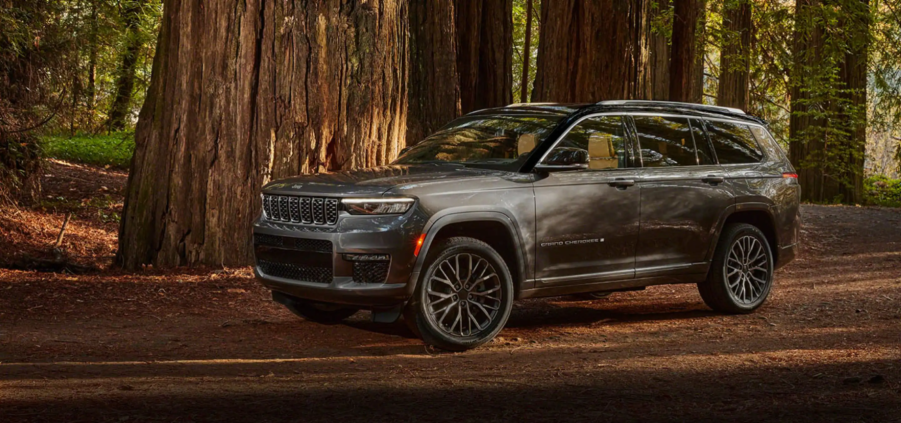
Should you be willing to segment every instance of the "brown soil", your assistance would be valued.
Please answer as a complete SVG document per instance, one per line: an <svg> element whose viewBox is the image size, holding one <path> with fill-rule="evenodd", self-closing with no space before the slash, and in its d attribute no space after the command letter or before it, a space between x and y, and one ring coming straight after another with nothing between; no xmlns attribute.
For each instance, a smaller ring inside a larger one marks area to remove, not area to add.
<svg viewBox="0 0 901 423"><path fill-rule="evenodd" d="M493 344L467 353L451 354L427 349L400 324L373 325L362 312L343 325L327 326L303 321L272 302L247 269L157 271L151 268L134 275L111 270L80 275L0 269L0 422L359 421L763 421L901 422L901 210L845 207L804 206L803 255L777 275L777 285L768 303L754 315L725 316L707 310L693 286L662 286L588 302L563 298L524 301L516 305L508 327ZM115 249L115 222L103 223L96 210L76 210L64 247L69 255L104 268ZM22 220L0 220L4 243L37 254L54 241L64 213L41 209L20 211ZM118 182L103 182L112 192L120 190L125 176L93 170ZM98 175L75 187L90 200ZM48 174L88 172L57 165ZM40 240L25 239L42 233Z"/></svg>

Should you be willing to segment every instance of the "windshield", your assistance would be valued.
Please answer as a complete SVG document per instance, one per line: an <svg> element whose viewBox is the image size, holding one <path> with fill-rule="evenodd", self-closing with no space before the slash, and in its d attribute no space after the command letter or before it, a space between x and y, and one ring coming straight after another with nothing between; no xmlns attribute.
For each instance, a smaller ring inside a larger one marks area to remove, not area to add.
<svg viewBox="0 0 901 423"><path fill-rule="evenodd" d="M508 115L482 115L462 117L454 121L436 133L426 138L402 154L394 163L399 164L416 164L442 162L457 163L469 166L492 168L507 170L518 170L533 149L547 138L562 117L559 116L512 114Z"/></svg>

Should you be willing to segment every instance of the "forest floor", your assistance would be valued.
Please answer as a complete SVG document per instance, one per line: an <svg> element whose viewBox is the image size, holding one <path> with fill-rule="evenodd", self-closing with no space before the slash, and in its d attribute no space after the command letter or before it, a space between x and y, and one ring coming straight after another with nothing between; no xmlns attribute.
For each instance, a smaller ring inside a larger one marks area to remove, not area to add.
<svg viewBox="0 0 901 423"><path fill-rule="evenodd" d="M754 314L739 317L714 313L704 306L694 286L661 286L590 301L561 298L522 301L516 305L508 325L495 342L471 352L451 354L428 349L401 324L373 324L363 312L343 324L329 327L301 320L272 301L247 269L146 270L132 275L108 268L116 248L116 218L126 174L52 161L45 173L46 202L36 208L0 211L1 261L9 266L51 262L58 273L0 269L0 422L381 421L782 421L901 422L901 209L804 206L803 252L795 262L779 272L769 302ZM67 212L73 213L65 238L55 252L52 247Z"/></svg>

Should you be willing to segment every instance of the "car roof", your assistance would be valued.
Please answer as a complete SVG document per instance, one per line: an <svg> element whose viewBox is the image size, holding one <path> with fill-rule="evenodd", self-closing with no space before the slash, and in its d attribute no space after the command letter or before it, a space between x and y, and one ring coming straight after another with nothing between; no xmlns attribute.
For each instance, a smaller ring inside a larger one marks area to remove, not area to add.
<svg viewBox="0 0 901 423"><path fill-rule="evenodd" d="M691 103L643 100L610 100L597 103L524 103L512 104L507 106L480 110L470 113L470 115L511 114L549 115L563 117L595 113L624 111L635 112L668 113L700 117L726 118L766 125L766 121L757 117L749 115L739 109Z"/></svg>

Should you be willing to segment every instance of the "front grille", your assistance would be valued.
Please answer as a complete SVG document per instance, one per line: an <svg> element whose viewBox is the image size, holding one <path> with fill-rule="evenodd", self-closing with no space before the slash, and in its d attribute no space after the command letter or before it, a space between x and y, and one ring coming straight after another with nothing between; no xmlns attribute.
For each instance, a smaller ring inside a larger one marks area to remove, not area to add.
<svg viewBox="0 0 901 423"><path fill-rule="evenodd" d="M320 225L333 225L337 223L338 217L338 200L329 198L285 196L263 194L263 209L265 218L272 221Z"/></svg>
<svg viewBox="0 0 901 423"><path fill-rule="evenodd" d="M283 263L278 263L260 260L258 266L261 272L266 275L281 278L307 282L321 283L326 284L331 283L332 279L332 269L329 267L319 267L305 266Z"/></svg>
<svg viewBox="0 0 901 423"><path fill-rule="evenodd" d="M311 239L285 237L263 234L254 234L254 245L281 248L302 251L320 253L332 253L333 249L332 241Z"/></svg>
<svg viewBox="0 0 901 423"><path fill-rule="evenodd" d="M353 267L353 281L360 283L384 283L388 274L389 262L354 262Z"/></svg>
<svg viewBox="0 0 901 423"><path fill-rule="evenodd" d="M284 247L284 238L277 236L262 234L254 234L254 244L259 245L274 247Z"/></svg>
<svg viewBox="0 0 901 423"><path fill-rule="evenodd" d="M303 239L299 238L294 240L294 249L302 251L325 253L332 253L333 245L331 241L325 240Z"/></svg>

